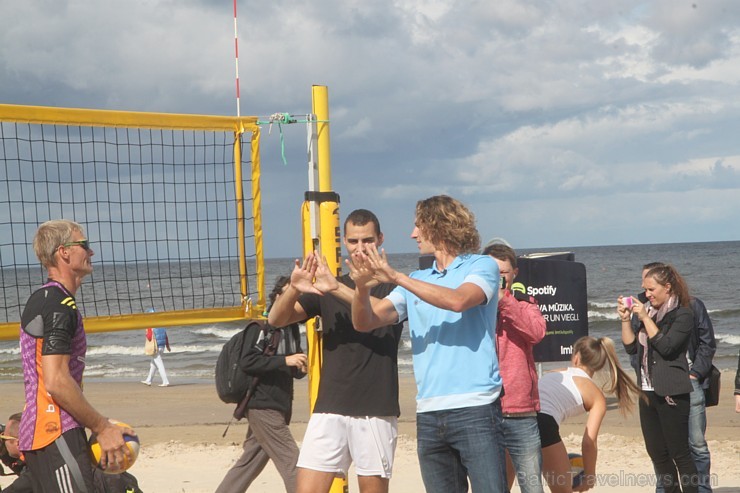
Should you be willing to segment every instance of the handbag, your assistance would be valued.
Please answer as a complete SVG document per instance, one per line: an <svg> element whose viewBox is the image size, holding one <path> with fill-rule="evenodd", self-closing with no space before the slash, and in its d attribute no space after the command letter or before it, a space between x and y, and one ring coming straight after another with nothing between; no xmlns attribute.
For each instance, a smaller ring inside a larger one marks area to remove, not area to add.
<svg viewBox="0 0 740 493"><path fill-rule="evenodd" d="M717 406L719 402L721 378L721 372L716 366L712 365L710 372L707 378L709 383L708 387L704 389L705 397L705 407Z"/></svg>
<svg viewBox="0 0 740 493"><path fill-rule="evenodd" d="M158 353L158 349L156 339L153 335L152 329L147 329L147 333L144 350L144 354L149 356L153 356Z"/></svg>

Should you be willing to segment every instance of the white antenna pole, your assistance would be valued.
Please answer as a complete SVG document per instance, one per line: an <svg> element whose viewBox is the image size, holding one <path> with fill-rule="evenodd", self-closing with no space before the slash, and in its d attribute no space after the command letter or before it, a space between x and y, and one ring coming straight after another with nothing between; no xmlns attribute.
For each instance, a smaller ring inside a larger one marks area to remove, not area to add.
<svg viewBox="0 0 740 493"><path fill-rule="evenodd" d="M239 75L238 46L237 16L237 0L233 0L234 22L234 30L235 52L235 66L236 88L236 95L237 117L240 117L240 98Z"/></svg>

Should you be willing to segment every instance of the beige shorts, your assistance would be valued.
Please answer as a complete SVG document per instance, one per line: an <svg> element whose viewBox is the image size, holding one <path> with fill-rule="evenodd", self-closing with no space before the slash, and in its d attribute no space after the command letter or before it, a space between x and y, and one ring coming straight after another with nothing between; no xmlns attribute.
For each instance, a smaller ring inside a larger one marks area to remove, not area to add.
<svg viewBox="0 0 740 493"><path fill-rule="evenodd" d="M395 449L397 441L397 417L351 417L332 414L313 414L309 421L301 448L297 467L324 472L346 475L351 463L354 462L357 476L379 476L383 478L391 477Z"/></svg>

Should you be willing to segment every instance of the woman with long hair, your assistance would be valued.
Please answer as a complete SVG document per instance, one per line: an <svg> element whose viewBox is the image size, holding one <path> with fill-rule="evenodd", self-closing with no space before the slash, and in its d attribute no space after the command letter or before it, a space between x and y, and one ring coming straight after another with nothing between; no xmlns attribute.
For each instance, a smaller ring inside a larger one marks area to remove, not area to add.
<svg viewBox="0 0 740 493"><path fill-rule="evenodd" d="M647 399L639 405L640 423L647 451L654 465L658 482L664 486L665 493L692 493L697 491L697 470L689 449L689 420L691 384L686 353L694 326L694 317L689 305L690 301L687 284L673 266L660 265L650 269L643 278L643 285L648 301L644 303L634 297L618 297L618 311L621 321L622 340L627 353L638 357L637 379ZM633 328L630 320L634 314L639 320L639 325Z"/></svg>
<svg viewBox="0 0 740 493"><path fill-rule="evenodd" d="M564 370L545 373L539 381L539 389L541 409L538 419L542 449L544 477L552 492L567 493L574 491L586 491L594 486L598 447L597 442L598 433L606 412L606 398L604 392L616 394L620 409L625 414L632 410L635 396L641 391L620 366L613 341L608 337L597 338L585 336L575 342L571 359L571 366ZM577 416L589 412L581 444L581 453L583 460L584 476L578 485L574 486L568 453L560 436L559 425L567 418ZM603 391L592 379L595 373L604 368L608 370L608 383Z"/></svg>

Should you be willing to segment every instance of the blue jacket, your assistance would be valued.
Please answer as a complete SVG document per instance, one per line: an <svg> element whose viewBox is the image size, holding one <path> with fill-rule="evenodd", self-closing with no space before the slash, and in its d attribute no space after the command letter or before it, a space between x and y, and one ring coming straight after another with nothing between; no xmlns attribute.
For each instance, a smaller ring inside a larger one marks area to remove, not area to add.
<svg viewBox="0 0 740 493"><path fill-rule="evenodd" d="M153 334L159 348L165 348L168 344L168 340L166 330L163 328L153 328Z"/></svg>

